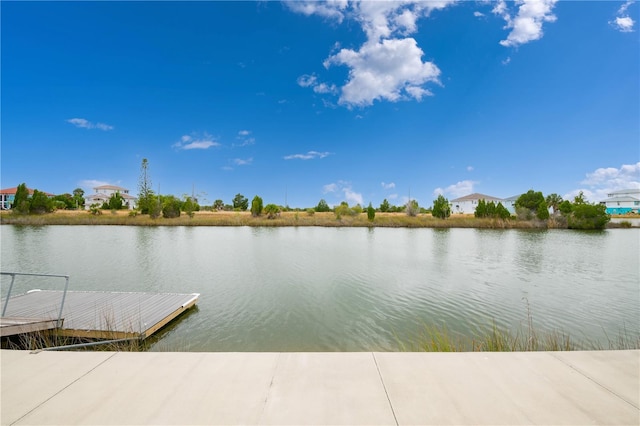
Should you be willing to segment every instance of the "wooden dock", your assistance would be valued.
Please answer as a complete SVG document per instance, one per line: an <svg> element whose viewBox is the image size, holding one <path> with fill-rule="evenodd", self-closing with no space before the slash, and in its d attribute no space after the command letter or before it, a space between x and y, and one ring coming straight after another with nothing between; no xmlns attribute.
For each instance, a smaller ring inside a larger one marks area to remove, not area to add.
<svg viewBox="0 0 640 426"><path fill-rule="evenodd" d="M40 330L58 328L58 333L64 336L97 339L116 339L136 337L143 339L148 337L178 316L195 305L199 296L197 293L187 294L124 292L67 291L65 296L63 291L37 290L11 297L0 323L0 335L4 336ZM61 314L61 326L57 327L61 303L64 296L64 302Z"/></svg>

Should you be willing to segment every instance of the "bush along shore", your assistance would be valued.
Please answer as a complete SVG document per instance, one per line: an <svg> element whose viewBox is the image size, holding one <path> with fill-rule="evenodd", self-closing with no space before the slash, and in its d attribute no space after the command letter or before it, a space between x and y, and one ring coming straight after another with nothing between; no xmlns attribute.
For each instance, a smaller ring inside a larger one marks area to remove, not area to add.
<svg viewBox="0 0 640 426"><path fill-rule="evenodd" d="M400 351L421 352L513 352L536 351L565 351L588 350L635 350L640 349L640 335L636 335L624 328L615 336L608 336L606 343L583 339L572 338L570 334L561 330L539 331L529 322L526 327L521 327L514 331L499 327L494 323L483 331L472 337L458 335L449 331L445 325L441 326L425 325L413 338L406 340L397 339L397 344Z"/></svg>
<svg viewBox="0 0 640 426"><path fill-rule="evenodd" d="M417 228L470 228L493 229L529 229L568 228L567 219L561 216L552 216L544 221L536 218L525 220L511 218L507 219L495 218L480 218L469 215L452 215L445 219L436 218L429 213L422 213L411 216L404 213L377 213L373 219L367 212L343 215L332 212L311 213L307 211L294 211L282 212L272 216L266 214L254 215L249 212L217 212L203 211L171 218L159 217L155 218L126 210L104 211L100 215L85 211L59 210L51 213L41 214L19 214L8 211L0 212L0 223L18 225L107 225L152 226L243 226L266 227L307 226L332 227L394 227ZM633 217L628 220L615 223L607 223L607 228L630 228Z"/></svg>
<svg viewBox="0 0 640 426"><path fill-rule="evenodd" d="M473 214L452 214L453 204L440 193L429 209L421 208L415 199L410 199L405 205L393 206L385 199L376 210L371 203L365 209L360 203L350 207L346 200L331 208L323 198L314 208L292 209L274 204L264 204L263 199L257 195L251 201L239 192L229 205L218 199L212 205L200 206L195 196L156 195L152 190L148 176L148 160L142 159L139 193L138 199L129 196L127 189L110 186L106 188L114 193L101 193L99 199L103 202L86 203L94 198L85 199L82 188L77 188L70 194L51 196L37 190L29 190L24 182L16 188L9 212L3 211L0 217L1 224L34 225L126 225L149 226L167 225L180 226L307 226L342 227L376 227L526 229L565 228L587 230L601 230L608 226L624 228L632 227L631 219L611 225L605 205L589 203L581 191L572 201L562 199L558 194L550 194L545 198L540 191L529 190L518 197L509 210L500 202L478 200ZM119 190L125 191L123 196Z"/></svg>

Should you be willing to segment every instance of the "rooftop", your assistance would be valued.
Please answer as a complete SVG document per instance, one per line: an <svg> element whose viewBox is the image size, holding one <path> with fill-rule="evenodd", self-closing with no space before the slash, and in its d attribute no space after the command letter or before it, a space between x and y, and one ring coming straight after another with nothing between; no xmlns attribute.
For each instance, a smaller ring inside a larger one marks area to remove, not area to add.
<svg viewBox="0 0 640 426"><path fill-rule="evenodd" d="M503 199L496 197L479 193L473 193L462 197L451 200L451 202L457 202L468 201L481 200L483 199L487 201L500 201Z"/></svg>

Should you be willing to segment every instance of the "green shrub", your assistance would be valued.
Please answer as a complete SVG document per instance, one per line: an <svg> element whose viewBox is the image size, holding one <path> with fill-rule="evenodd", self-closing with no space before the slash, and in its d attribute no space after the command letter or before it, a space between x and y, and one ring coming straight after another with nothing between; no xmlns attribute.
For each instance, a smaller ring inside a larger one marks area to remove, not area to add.
<svg viewBox="0 0 640 426"><path fill-rule="evenodd" d="M324 199L321 199L315 209L316 212L330 212L331 210L330 208Z"/></svg>
<svg viewBox="0 0 640 426"><path fill-rule="evenodd" d="M449 218L451 211L448 199L443 196L444 195L439 195L433 203L432 216L437 218L444 219Z"/></svg>
<svg viewBox="0 0 640 426"><path fill-rule="evenodd" d="M280 216L281 211L280 207L274 204L267 204L264 208L264 212L267 216L268 219L273 219L279 216Z"/></svg>
<svg viewBox="0 0 640 426"><path fill-rule="evenodd" d="M538 206L536 212L536 217L540 220L545 220L549 219L549 215L548 208L546 202L547 201L543 201L538 204Z"/></svg>
<svg viewBox="0 0 640 426"><path fill-rule="evenodd" d="M251 205L251 213L253 217L257 217L261 215L263 208L263 202L262 198L256 195L253 199Z"/></svg>
<svg viewBox="0 0 640 426"><path fill-rule="evenodd" d="M606 212L606 207L600 204L596 205L592 204L574 204L573 207L572 212L568 219L568 227L571 229L580 229L584 230L603 229L609 221L610 217Z"/></svg>
<svg viewBox="0 0 640 426"><path fill-rule="evenodd" d="M373 222L375 218L375 209L373 208L371 203L369 203L369 205L367 208L367 217L369 221Z"/></svg>
<svg viewBox="0 0 640 426"><path fill-rule="evenodd" d="M181 212L181 204L180 200L175 197L170 195L165 198L162 209L162 216L165 218L176 218L180 216Z"/></svg>

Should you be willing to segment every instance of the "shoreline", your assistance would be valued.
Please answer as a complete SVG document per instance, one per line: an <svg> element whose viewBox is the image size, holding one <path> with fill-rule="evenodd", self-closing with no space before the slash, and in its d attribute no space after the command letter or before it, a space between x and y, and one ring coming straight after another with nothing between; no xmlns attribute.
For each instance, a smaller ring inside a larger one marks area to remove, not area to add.
<svg viewBox="0 0 640 426"><path fill-rule="evenodd" d="M130 226L239 226L262 227L295 227L304 226L327 227L373 227L396 228L467 228L490 229L567 229L558 225L553 219L548 222L476 218L472 215L453 215L446 219L435 218L428 214L420 214L412 217L402 213L376 213L374 221L369 221L365 212L355 216L344 216L338 220L333 212L309 214L305 211L294 211L284 212L277 218L269 219L264 215L254 218L250 212L229 212L225 211L215 212L205 211L195 212L193 217L183 214L177 218L151 218L147 215L130 215L130 210L105 211L100 215L94 215L86 211L59 210L52 213L37 215L17 215L7 211L0 212L0 224L43 226L44 225L107 225ZM623 222L630 222L632 228L640 227L640 216L622 216L612 218L605 228L628 228Z"/></svg>

